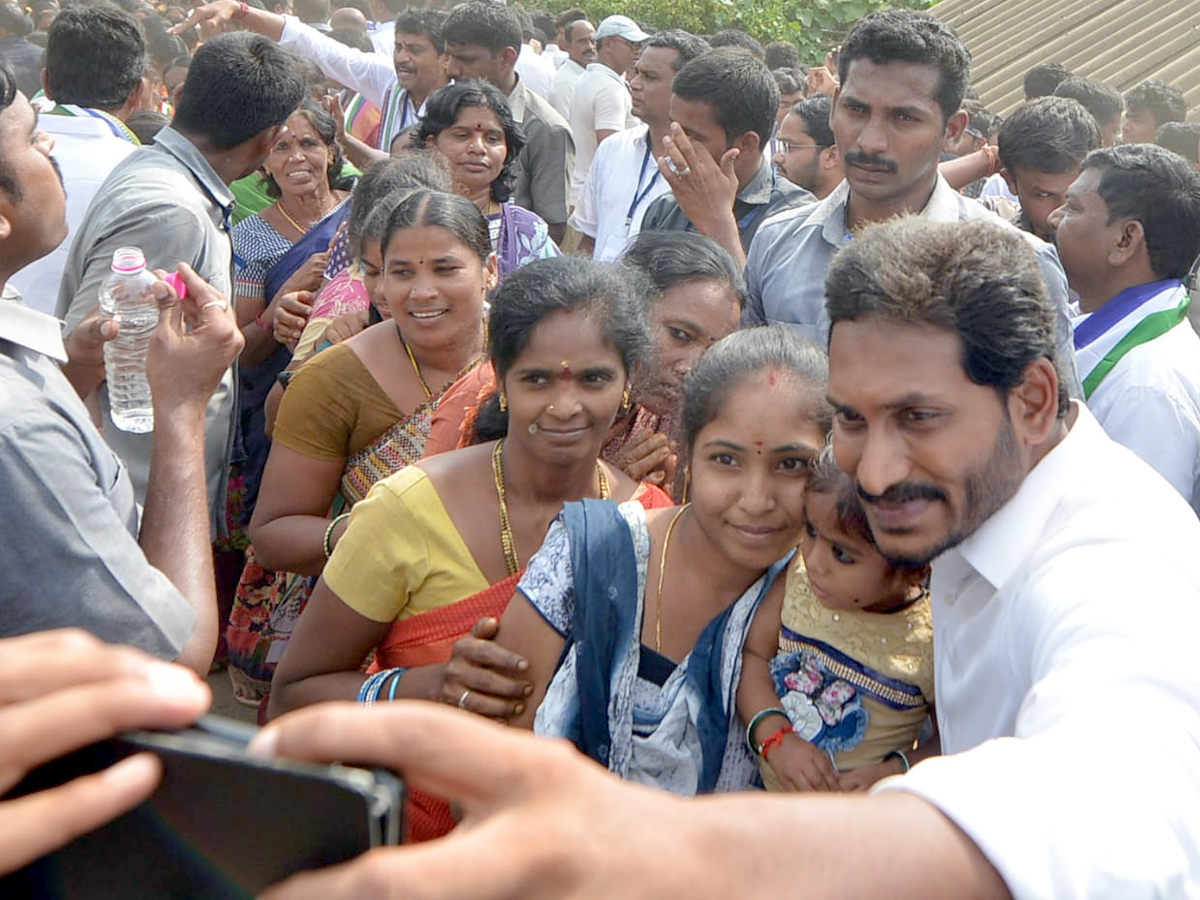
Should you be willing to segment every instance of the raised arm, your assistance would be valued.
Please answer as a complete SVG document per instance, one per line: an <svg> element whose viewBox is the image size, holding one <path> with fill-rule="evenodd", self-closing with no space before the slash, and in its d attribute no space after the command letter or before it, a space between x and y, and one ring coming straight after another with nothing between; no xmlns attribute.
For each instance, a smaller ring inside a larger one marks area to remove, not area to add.
<svg viewBox="0 0 1200 900"><path fill-rule="evenodd" d="M243 344L227 299L205 282L185 263L178 268L187 286L187 297L181 301L162 281L155 288L161 315L148 352L147 373L153 396L155 420L149 480L139 540L147 561L166 575L193 608L197 618L191 635L177 660L204 675L211 664L217 640L217 611L211 551L204 451L206 404Z"/></svg>

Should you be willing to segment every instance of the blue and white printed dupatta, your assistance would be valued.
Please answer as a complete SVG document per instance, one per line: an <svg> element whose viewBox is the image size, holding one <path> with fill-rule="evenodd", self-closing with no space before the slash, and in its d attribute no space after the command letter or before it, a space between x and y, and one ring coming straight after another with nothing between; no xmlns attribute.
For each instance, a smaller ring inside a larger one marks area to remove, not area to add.
<svg viewBox="0 0 1200 900"><path fill-rule="evenodd" d="M568 646L536 716L535 732L570 739L585 753L621 777L684 795L749 789L760 784L755 761L746 746L735 703L745 637L760 602L793 554L775 564L731 606L707 625L694 647L661 687L638 677L650 541L643 507L635 502L623 504L588 500L563 506L575 600Z"/></svg>

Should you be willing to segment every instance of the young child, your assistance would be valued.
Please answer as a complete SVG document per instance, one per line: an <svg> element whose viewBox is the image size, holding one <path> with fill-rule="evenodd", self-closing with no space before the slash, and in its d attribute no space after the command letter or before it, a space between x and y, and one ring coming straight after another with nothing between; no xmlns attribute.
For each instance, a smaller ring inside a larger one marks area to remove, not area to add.
<svg viewBox="0 0 1200 900"><path fill-rule="evenodd" d="M865 790L882 777L908 771L910 754L933 707L933 659L931 617L927 589L928 568L893 567L880 554L850 478L837 469L828 449L816 466L806 494L804 533L781 600L767 600L757 613L744 647L742 672L737 699L739 713L748 724L747 741L757 755L767 790ZM922 757L937 751L934 737L918 751Z"/></svg>

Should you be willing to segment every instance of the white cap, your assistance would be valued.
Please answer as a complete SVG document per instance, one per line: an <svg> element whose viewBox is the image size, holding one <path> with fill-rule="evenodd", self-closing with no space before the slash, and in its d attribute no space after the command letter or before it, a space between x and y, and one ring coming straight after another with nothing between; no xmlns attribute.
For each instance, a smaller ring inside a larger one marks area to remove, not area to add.
<svg viewBox="0 0 1200 900"><path fill-rule="evenodd" d="M634 20L626 16L620 15L610 15L601 21L594 36L596 41L612 36L618 36L635 44L639 44L647 40L650 36L641 29Z"/></svg>

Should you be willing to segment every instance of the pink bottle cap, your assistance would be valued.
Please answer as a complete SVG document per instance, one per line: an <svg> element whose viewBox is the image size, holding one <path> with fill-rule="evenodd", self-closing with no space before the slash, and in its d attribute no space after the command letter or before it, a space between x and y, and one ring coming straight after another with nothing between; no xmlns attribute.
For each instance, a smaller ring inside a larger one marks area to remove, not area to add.
<svg viewBox="0 0 1200 900"><path fill-rule="evenodd" d="M172 272L165 275L162 280L173 288L176 292L179 299L182 300L186 298L187 294L187 287L180 275L176 272Z"/></svg>

